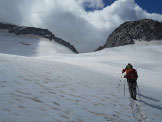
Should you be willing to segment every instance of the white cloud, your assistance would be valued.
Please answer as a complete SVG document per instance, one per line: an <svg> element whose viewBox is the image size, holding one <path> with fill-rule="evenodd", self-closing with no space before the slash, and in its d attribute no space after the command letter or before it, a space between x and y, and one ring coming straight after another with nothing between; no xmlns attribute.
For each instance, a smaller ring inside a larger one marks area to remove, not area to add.
<svg viewBox="0 0 162 122"><path fill-rule="evenodd" d="M83 5L83 7L93 8L98 9L100 9L104 7L104 5L103 0L76 0L77 2Z"/></svg>
<svg viewBox="0 0 162 122"><path fill-rule="evenodd" d="M10 0L0 0L0 21L5 21L17 24L21 24L30 26L34 26L38 27L47 28L54 32L57 36L62 38L70 42L81 52L86 52L95 50L99 46L104 44L109 34L118 26L122 23L128 20L136 20L146 18L154 19L157 20L162 21L162 15L156 14L151 14L141 8L136 4L134 0L118 0L111 5L106 7L101 10L97 10L93 12L86 12L83 6L86 1L88 1L90 6L88 7L97 8L102 8L103 4L102 0L68 0L64 1L58 0L15 0L11 2Z"/></svg>
<svg viewBox="0 0 162 122"><path fill-rule="evenodd" d="M10 0L0 0L0 21L8 22L12 22L13 21L19 23L22 21L22 17L20 11L18 7L18 3L22 2L20 1L22 0L18 0L13 3L10 2Z"/></svg>

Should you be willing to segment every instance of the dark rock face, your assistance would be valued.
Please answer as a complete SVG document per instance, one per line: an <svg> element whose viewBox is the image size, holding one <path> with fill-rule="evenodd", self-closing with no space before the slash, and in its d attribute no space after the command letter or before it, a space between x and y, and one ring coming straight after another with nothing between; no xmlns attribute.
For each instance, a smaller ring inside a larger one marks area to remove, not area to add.
<svg viewBox="0 0 162 122"><path fill-rule="evenodd" d="M68 42L64 41L64 40L57 37L51 32L47 29L44 29L32 27L23 27L15 25L3 23L0 23L0 29L7 29L8 31L8 33L14 33L16 35L24 35L29 34L36 35L41 37L46 38L52 41L53 40L58 43L70 49L75 53L79 53L78 52L73 45L72 45Z"/></svg>
<svg viewBox="0 0 162 122"><path fill-rule="evenodd" d="M109 36L105 45L98 48L96 51L101 50L105 48L120 46L126 45L129 44L134 44L134 39L146 41L157 40L161 40L162 38L162 22L155 21L148 19L145 19L137 21L126 22L122 24Z"/></svg>

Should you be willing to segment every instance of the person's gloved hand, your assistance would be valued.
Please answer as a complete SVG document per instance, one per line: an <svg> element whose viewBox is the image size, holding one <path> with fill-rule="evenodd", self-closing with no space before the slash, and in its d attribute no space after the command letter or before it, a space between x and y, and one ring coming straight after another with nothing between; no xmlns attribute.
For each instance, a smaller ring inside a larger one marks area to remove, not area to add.
<svg viewBox="0 0 162 122"><path fill-rule="evenodd" d="M126 71L123 69L122 72L123 73Z"/></svg>

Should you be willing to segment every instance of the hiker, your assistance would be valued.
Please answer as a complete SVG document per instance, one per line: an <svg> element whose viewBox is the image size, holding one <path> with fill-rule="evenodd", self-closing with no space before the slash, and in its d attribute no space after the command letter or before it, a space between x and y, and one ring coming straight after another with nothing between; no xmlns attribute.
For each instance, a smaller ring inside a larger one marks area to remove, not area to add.
<svg viewBox="0 0 162 122"><path fill-rule="evenodd" d="M132 99L136 100L136 94L137 80L138 76L137 72L129 62L125 69L122 70L122 73L126 72L126 76L125 74L124 78L127 78L128 85L131 98L134 98Z"/></svg>
<svg viewBox="0 0 162 122"><path fill-rule="evenodd" d="M126 77L128 73L132 66L130 63L128 63L125 69L122 70L122 73L126 72L126 76L125 74L124 78L127 78L127 83L129 79Z"/></svg>

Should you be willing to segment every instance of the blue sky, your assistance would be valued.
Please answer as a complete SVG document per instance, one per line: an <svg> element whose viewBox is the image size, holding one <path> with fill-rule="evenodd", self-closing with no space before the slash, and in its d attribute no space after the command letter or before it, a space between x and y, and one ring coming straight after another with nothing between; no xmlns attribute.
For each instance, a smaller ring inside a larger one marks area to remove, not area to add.
<svg viewBox="0 0 162 122"><path fill-rule="evenodd" d="M135 0L137 4L145 10L146 10L150 13L158 13L162 14L162 0Z"/></svg>
<svg viewBox="0 0 162 122"><path fill-rule="evenodd" d="M158 13L162 14L162 0L135 0L138 5L145 10L150 13ZM104 4L104 8L105 7L112 4L115 0L103 0ZM87 12L88 11L92 11L95 9L89 8L85 8Z"/></svg>

